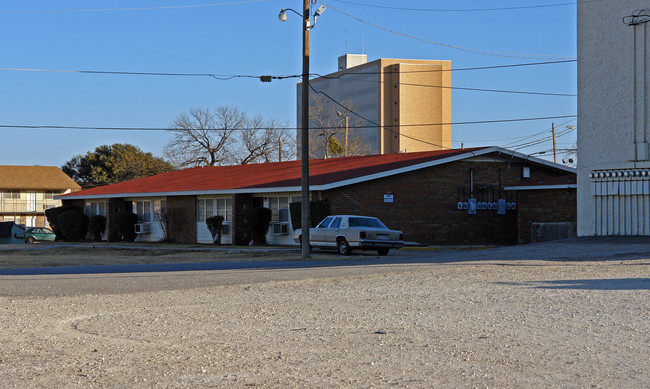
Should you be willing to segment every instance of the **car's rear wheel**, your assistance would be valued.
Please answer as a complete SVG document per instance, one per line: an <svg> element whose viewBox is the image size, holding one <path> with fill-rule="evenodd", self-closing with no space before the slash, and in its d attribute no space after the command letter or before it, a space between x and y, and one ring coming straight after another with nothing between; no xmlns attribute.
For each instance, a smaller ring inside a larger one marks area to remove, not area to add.
<svg viewBox="0 0 650 389"><path fill-rule="evenodd" d="M389 250L389 248L381 248L377 249L377 251L380 256L384 256L388 254Z"/></svg>
<svg viewBox="0 0 650 389"><path fill-rule="evenodd" d="M32 244L36 242L35 241L34 237L28 237L28 240L27 238L26 243Z"/></svg>
<svg viewBox="0 0 650 389"><path fill-rule="evenodd" d="M346 256L350 254L351 250L349 244L345 238L342 238L338 240L338 251L340 255Z"/></svg>

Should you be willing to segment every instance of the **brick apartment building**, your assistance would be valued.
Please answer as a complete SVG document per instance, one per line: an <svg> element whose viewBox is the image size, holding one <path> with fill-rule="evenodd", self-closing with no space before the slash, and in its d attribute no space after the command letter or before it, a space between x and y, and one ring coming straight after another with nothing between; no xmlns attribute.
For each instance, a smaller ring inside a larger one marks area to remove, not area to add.
<svg viewBox="0 0 650 389"><path fill-rule="evenodd" d="M310 195L313 200L329 199L333 214L358 214L378 217L390 228L403 230L407 241L425 244L515 244L519 242L518 233L518 191L508 188L575 173L574 169L498 147L475 148L310 160ZM162 211L178 216L170 223L168 237L178 242L197 243L212 243L211 237L205 223L206 216L221 215L225 217L223 243L247 244L248 236L244 218L249 209L262 206L272 209L273 221L267 238L270 244L294 244L288 204L300 200L300 160L276 163L192 168L86 190L62 196L63 203L76 205L90 215L99 213L108 217L108 238L115 239L113 217L118 212L130 211L139 215L140 241L157 241L164 237L157 215ZM560 212L545 219L565 222L566 215ZM555 202L551 192L548 197L542 196L540 202Z"/></svg>

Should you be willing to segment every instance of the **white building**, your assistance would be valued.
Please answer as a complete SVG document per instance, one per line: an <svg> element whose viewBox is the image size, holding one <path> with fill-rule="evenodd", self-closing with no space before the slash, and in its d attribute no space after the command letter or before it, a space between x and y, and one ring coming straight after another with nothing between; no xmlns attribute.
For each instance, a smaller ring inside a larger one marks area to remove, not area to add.
<svg viewBox="0 0 650 389"><path fill-rule="evenodd" d="M577 6L578 98L578 236L637 235L650 236L650 120L648 88L650 69L648 47L650 43L650 0L606 0L602 1L580 1Z"/></svg>

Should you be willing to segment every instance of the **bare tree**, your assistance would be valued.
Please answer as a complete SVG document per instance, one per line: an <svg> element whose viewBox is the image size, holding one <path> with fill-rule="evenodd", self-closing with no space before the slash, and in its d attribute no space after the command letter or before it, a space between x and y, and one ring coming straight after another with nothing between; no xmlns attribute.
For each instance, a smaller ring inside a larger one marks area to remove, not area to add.
<svg viewBox="0 0 650 389"><path fill-rule="evenodd" d="M241 164L276 161L282 153L283 159L295 158L294 148L286 126L282 127L274 120L265 121L259 116L252 119L235 107L222 106L212 110L206 108L190 110L189 114L181 113L170 125L170 129L174 134L173 138L165 148L165 156L178 167L209 166L232 164Z"/></svg>
<svg viewBox="0 0 650 389"><path fill-rule="evenodd" d="M247 127L242 129L238 135L236 143L236 147L233 147L231 155L233 164L243 164L284 160L295 158L295 147L292 147L292 142L288 131L285 126L280 125L273 119L266 121L260 116L247 120Z"/></svg>
<svg viewBox="0 0 650 389"><path fill-rule="evenodd" d="M165 156L179 167L212 166L222 164L228 160L228 151L233 142L233 135L235 131L245 126L245 115L235 107L222 106L212 110L205 108L197 108L191 109L189 115L184 113L179 114L170 125L170 129L174 134L172 139L165 148Z"/></svg>

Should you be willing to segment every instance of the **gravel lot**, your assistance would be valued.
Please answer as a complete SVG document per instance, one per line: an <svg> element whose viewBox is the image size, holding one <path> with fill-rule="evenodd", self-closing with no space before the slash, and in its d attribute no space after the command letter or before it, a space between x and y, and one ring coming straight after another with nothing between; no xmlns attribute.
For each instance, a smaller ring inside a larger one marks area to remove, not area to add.
<svg viewBox="0 0 650 389"><path fill-rule="evenodd" d="M198 272L185 274L189 287L170 283L175 274L121 277L102 275L55 276L0 276L0 284L11 285L13 291L0 294L0 380L2 388L81 387L154 387L158 388L249 387L553 387L637 388L650 387L650 264L647 241L601 245L580 242L567 245L562 259L553 258L557 243L471 252L405 253L392 258L394 262L349 266L333 264L325 268L273 269ZM90 293L51 295L45 292L21 294L19 289L32 283L52 284L66 280L76 282L141 283L142 292L117 293L100 288ZM147 291L145 283L168 279L170 287Z"/></svg>

